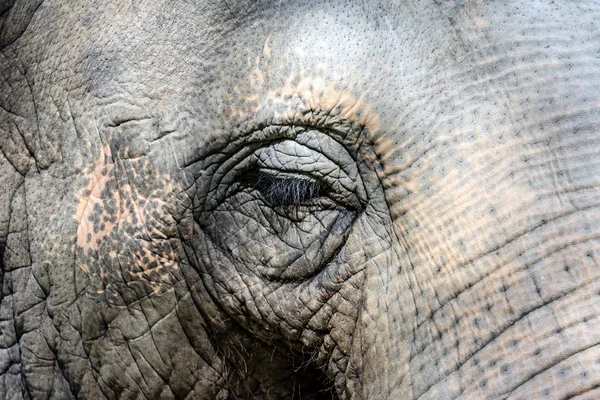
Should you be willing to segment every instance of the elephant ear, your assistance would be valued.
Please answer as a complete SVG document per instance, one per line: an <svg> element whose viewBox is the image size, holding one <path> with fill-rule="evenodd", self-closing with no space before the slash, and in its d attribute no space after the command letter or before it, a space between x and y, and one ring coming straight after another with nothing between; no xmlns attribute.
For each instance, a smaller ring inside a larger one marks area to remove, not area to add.
<svg viewBox="0 0 600 400"><path fill-rule="evenodd" d="M1 49L12 43L21 36L28 26L36 11L44 0L0 0L0 49Z"/></svg>

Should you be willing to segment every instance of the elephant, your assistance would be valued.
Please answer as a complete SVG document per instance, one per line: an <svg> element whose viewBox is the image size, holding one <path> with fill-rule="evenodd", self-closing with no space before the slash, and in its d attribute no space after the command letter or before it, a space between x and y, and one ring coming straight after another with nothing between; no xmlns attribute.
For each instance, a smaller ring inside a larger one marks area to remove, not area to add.
<svg viewBox="0 0 600 400"><path fill-rule="evenodd" d="M75 1L3 0L0 11L0 399L600 399L600 2L593 0L421 0L232 0Z"/></svg>

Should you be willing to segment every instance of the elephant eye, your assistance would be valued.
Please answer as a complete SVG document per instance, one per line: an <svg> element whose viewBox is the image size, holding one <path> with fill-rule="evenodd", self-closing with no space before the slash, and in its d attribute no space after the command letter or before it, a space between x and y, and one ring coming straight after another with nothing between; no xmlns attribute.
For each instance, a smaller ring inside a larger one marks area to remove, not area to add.
<svg viewBox="0 0 600 400"><path fill-rule="evenodd" d="M235 153L229 156L223 155L222 161L207 158L208 164L202 179L198 181L199 195L196 218L200 227L217 247L244 268L271 280L304 279L322 268L344 243L360 211L365 207L367 198L355 160L341 144L329 136L317 131L307 131L293 138L254 142L247 139Z"/></svg>

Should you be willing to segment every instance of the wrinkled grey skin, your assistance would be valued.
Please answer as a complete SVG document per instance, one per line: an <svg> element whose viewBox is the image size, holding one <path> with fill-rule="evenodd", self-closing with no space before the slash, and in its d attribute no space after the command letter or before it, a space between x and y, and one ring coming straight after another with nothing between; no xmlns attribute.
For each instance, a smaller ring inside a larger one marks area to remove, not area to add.
<svg viewBox="0 0 600 400"><path fill-rule="evenodd" d="M600 3L596 1L259 1L29 2L2 2L0 66L0 247L2 252L0 312L0 399L212 398L468 399L594 399L600 396Z"/></svg>

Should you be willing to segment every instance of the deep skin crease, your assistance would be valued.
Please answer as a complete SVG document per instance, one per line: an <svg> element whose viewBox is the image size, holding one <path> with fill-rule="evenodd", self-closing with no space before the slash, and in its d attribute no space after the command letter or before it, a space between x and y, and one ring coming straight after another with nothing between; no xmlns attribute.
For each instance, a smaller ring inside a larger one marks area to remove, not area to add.
<svg viewBox="0 0 600 400"><path fill-rule="evenodd" d="M600 4L595 1L257 1L188 2L172 1L118 2L6 2L0 29L0 370L0 399L128 398L225 399L233 398L298 399L595 399L600 395L600 96Z"/></svg>

